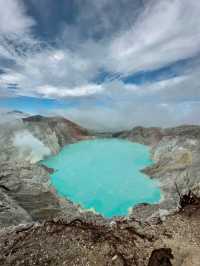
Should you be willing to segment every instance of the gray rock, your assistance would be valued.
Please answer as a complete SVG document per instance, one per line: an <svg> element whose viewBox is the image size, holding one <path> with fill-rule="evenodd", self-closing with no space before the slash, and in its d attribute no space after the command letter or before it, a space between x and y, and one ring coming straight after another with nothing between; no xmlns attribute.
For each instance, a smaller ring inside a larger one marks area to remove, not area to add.
<svg viewBox="0 0 200 266"><path fill-rule="evenodd" d="M75 142L88 137L86 130L63 118L48 118L36 116L22 119L13 120L12 123L7 124L3 123L0 129L0 206L0 225L3 226L13 225L26 222L49 219L66 214L73 217L79 214L79 207L67 200L59 198L51 186L50 181L49 169L43 166L38 162L45 156L57 153L64 145Z"/></svg>
<svg viewBox="0 0 200 266"><path fill-rule="evenodd" d="M196 195L200 195L200 126L184 126L173 128L164 129L158 128L148 128L138 127L131 130L112 134L90 132L63 118L57 117L49 117L35 116L31 117L23 116L23 118L12 119L10 123L2 123L0 129L0 226L5 226L34 221L40 221L46 219L51 219L57 217L64 217L69 220L80 217L87 220L94 220L104 223L105 221L102 216L94 214L90 212L85 212L68 200L59 197L51 186L50 181L50 170L39 163L45 156L58 153L64 145L76 142L85 139L98 137L111 137L127 139L131 141L149 145L151 152L151 156L155 163L151 166L143 170L151 178L157 179L160 187L163 193L163 198L159 205L142 205L134 208L130 217L135 217L143 221L149 221L149 219L160 218L161 214L175 212L177 209L179 201L179 194L187 193L188 190L192 190Z"/></svg>
<svg viewBox="0 0 200 266"><path fill-rule="evenodd" d="M159 185L163 193L163 198L160 204L160 208L170 212L176 211L179 204L179 194L185 194L190 190L197 195L200 195L200 155L200 126L181 126L179 127L163 129L159 128L145 128L139 127L127 132L118 133L117 137L128 139L131 141L149 145L151 149L151 156L155 163L142 171L150 177L159 180Z"/></svg>

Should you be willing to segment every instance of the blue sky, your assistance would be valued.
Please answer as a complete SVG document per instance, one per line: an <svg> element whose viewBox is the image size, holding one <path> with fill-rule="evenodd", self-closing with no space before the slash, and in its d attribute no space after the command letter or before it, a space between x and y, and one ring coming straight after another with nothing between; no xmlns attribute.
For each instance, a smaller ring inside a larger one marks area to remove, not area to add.
<svg viewBox="0 0 200 266"><path fill-rule="evenodd" d="M152 126L172 126L182 124L200 123L200 89L199 85L200 57L200 2L195 0L92 0L23 0L6 0L0 0L0 108L18 109L27 112L54 115L61 115L73 120L87 127L101 129L115 129L130 128L137 125Z"/></svg>

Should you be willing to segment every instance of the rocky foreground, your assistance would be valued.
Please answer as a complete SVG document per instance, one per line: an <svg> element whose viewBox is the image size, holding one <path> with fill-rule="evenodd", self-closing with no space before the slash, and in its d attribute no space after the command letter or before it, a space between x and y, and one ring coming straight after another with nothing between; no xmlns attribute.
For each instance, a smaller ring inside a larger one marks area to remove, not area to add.
<svg viewBox="0 0 200 266"><path fill-rule="evenodd" d="M45 266L49 265L54 266L67 265L74 266L78 265L105 266L113 265L120 266L142 266L146 265L151 266L168 266L172 265L193 266L199 266L200 258L200 234L199 230L200 210L200 203L196 202L195 204L187 206L178 213L172 216L168 216L165 221L154 224L142 223L138 222L133 219L120 219L110 223L101 224L88 222L81 219L76 219L72 221L57 220L47 221L41 224L34 223L16 227L1 231L0 238L0 265L4 266L9 265L34 265Z"/></svg>
<svg viewBox="0 0 200 266"><path fill-rule="evenodd" d="M22 114L16 119L12 119L9 123L1 122L0 127L0 260L0 265L135 265L139 266L148 265L169 265L200 266L200 205L199 201L200 195L200 126L184 126L166 129L137 127L129 131L112 134L94 134L63 118L55 117L50 118L39 116L30 117ZM68 200L59 198L50 185L50 173L54 169L49 169L38 162L46 156L58 153L64 145L91 138L104 136L120 138L149 145L155 164L143 170L149 177L157 179L163 192L164 197L161 203L154 205L142 204L133 209L129 217L120 217L107 220L90 212L85 212Z"/></svg>

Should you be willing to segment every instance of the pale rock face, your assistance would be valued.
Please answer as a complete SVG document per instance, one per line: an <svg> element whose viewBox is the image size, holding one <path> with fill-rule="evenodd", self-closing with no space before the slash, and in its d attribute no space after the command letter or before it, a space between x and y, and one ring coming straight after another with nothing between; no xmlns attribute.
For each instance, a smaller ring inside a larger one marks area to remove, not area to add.
<svg viewBox="0 0 200 266"><path fill-rule="evenodd" d="M188 139L187 142L188 145L195 146L198 144L198 141L194 139Z"/></svg>
<svg viewBox="0 0 200 266"><path fill-rule="evenodd" d="M64 145L76 142L83 139L96 138L95 132L93 135L86 130L63 118L55 117L51 118L36 116L20 120L15 124L6 125L0 128L0 185L8 189L3 193L15 200L15 203L22 207L25 211L34 220L57 216L64 212L72 216L81 212L72 203L66 202L62 203L50 185L49 171L36 162L41 160L46 156L59 152ZM181 193L190 189L199 193L200 173L200 127L196 126L187 126L182 127L168 129L150 128L136 128L132 130L115 134L109 134L109 137L115 137L129 139L130 141L137 142L149 145L152 157L156 163L143 171L148 175L157 179L164 196L162 201L156 206L147 207L143 206L144 210L140 216L151 217L153 213L159 213L159 209L167 211L177 209L179 198L175 185L176 183ZM141 207L137 213L141 213ZM94 218L96 214L92 214ZM85 216L85 213L80 214Z"/></svg>
<svg viewBox="0 0 200 266"><path fill-rule="evenodd" d="M56 193L51 186L49 171L52 170L44 167L38 162L46 156L59 152L63 146L77 141L82 138L88 137L88 132L71 122L63 118L46 118L37 116L28 118L28 120L20 119L9 121L9 123L2 122L0 129L0 227L4 226L15 225L25 222L36 221L58 217L67 213L69 217L75 215L79 212L77 207L67 200L60 200Z"/></svg>
<svg viewBox="0 0 200 266"><path fill-rule="evenodd" d="M152 155L153 160L157 162L158 161L160 160L171 156L177 148L177 139L169 140L168 138L164 138L166 139L161 140L159 144L153 149L153 157Z"/></svg>
<svg viewBox="0 0 200 266"><path fill-rule="evenodd" d="M200 126L193 126L188 125L171 128L162 129L156 128L135 128L129 131L120 133L116 136L121 138L128 139L134 142L138 142L149 145L151 149L151 156L155 163L153 165L142 170L144 172L149 176L158 180L161 189L164 195L163 199L160 203L160 208L170 211L176 210L179 202L179 193L183 194L188 192L190 190L194 192L198 195L200 195L200 189L199 185L200 181Z"/></svg>
<svg viewBox="0 0 200 266"><path fill-rule="evenodd" d="M164 209L159 209L159 215L162 221L164 221L166 218L168 214L169 216L169 211Z"/></svg>
<svg viewBox="0 0 200 266"><path fill-rule="evenodd" d="M62 241L68 241L66 245L61 245L61 234L56 232L56 224L51 225L54 233L49 233L50 225L41 225L40 230L35 230L37 226L22 233L24 237L21 243L21 234L16 233L14 228L13 234L8 234L5 228L5 237L0 234L0 250L2 254L10 254L5 256L5 260L9 261L19 256L35 252L35 258L41 257L52 256L54 266L57 257L57 250L61 251L63 246L63 252L61 258L68 252L70 258L85 258L84 253L94 260L94 255L97 256L102 249L102 243L104 244L102 256L97 258L101 266L106 254L111 254L108 264L112 261L118 263L113 249L116 245L111 245L109 253L107 245L112 244L112 240L120 239L118 251L122 252L122 242L124 242L124 257L130 259L137 251L140 256L136 256L142 266L147 264L152 251L165 247L170 247L174 256L172 265L199 265L199 228L200 212L197 208L190 217L181 213L167 216L173 212L177 212L177 206L179 199L175 186L175 182L181 194L189 189L200 197L200 126L188 126L166 129L153 128L149 129L139 128L117 134L111 136L149 145L155 164L144 170L150 176L158 180L164 195L163 200L158 204L153 205L145 204L133 208L128 219L124 217L119 219L106 220L102 217L90 212L80 212L80 209L66 199L60 199L50 185L49 170L36 162L44 156L58 152L64 145L78 141L82 139L96 137L69 121L59 118L45 118L36 116L0 127L0 228L9 226L54 219L58 221L58 232L62 226L59 221L65 218L68 223L76 219L76 223L71 223L71 228L65 225L62 230ZM97 247L98 241L100 241L100 248L93 253L89 253ZM106 229L107 222L114 234L108 235L112 231ZM157 216L162 219L164 223L158 223ZM86 221L80 228L80 220ZM96 226L91 228L91 220ZM119 266L125 263L119 260ZM85 248L90 238L88 249ZM16 249L12 250L14 242ZM106 241L102 241L104 234ZM40 265L45 265L43 260ZM82 245L84 249L80 252ZM87 231L87 236L83 230ZM66 250L66 246L71 248ZM96 239L94 244L94 235Z"/></svg>

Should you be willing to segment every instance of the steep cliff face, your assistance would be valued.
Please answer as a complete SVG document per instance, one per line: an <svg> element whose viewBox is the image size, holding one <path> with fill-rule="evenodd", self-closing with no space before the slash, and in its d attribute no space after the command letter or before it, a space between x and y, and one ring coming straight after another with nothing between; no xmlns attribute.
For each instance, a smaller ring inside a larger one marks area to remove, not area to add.
<svg viewBox="0 0 200 266"><path fill-rule="evenodd" d="M75 142L88 137L88 131L82 128L70 121L66 119L58 117L52 117L33 116L29 117L23 117L22 119L18 119L10 118L7 123L5 121L1 123L0 132L0 158L2 161L6 161L10 159L17 161L31 161L31 156L36 157L36 153L40 153L44 156L57 153L64 145ZM37 158L34 158L34 162L36 162ZM38 157L38 161L42 159Z"/></svg>
<svg viewBox="0 0 200 266"><path fill-rule="evenodd" d="M184 194L191 190L198 196L200 195L200 126L186 126L188 125L164 129L158 128L148 128L138 127L126 132L115 134L116 137L128 139L131 141L149 145L151 149L151 156L155 163L151 166L143 170L147 175L158 180L163 193L164 198L163 199L157 208L157 212L172 212L177 209L179 201L179 194ZM150 210L156 212L155 207L153 208L149 206Z"/></svg>
<svg viewBox="0 0 200 266"><path fill-rule="evenodd" d="M9 124L3 123L0 129L0 218L0 226L5 226L51 218L62 215L65 211L69 214L76 215L78 212L78 208L74 206L71 202L58 198L55 192L50 185L49 169L37 163L46 156L57 153L64 145L78 141L82 139L88 138L88 131L63 118L47 118L39 116L34 116L10 121Z"/></svg>
<svg viewBox="0 0 200 266"><path fill-rule="evenodd" d="M87 130L82 128L70 121L60 117L24 116L20 119L14 120L8 124L3 124L0 129L0 180L1 202L0 225L9 225L34 220L40 220L61 215L66 212L73 217L80 214L79 209L69 201L59 199L51 187L50 182L49 169L37 163L46 156L58 153L63 146L67 144L94 137ZM183 126L179 127L165 129L157 128L149 128L137 127L132 130L107 136L128 139L131 141L145 144L150 146L152 157L155 163L150 167L142 170L152 178L156 178L163 192L164 197L161 203L156 205L142 206L133 209L132 215L139 217L144 220L167 213L176 211L179 203L179 194L187 193L190 190L200 196L200 126ZM12 211L12 219L8 218ZM98 133L96 137L102 137Z"/></svg>
<svg viewBox="0 0 200 266"><path fill-rule="evenodd" d="M88 137L88 132L87 130L82 128L76 124L64 118L58 117L49 117L35 116L31 116L33 117L28 117L23 119L23 122L28 130L47 147L50 149L51 153L56 153L65 145L69 143L77 142L78 141L84 139Z"/></svg>

